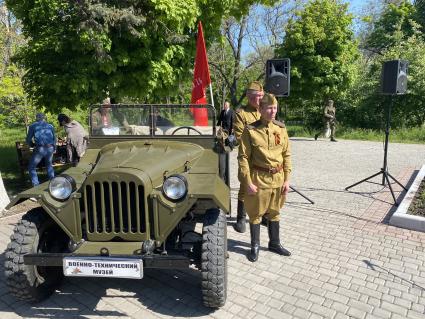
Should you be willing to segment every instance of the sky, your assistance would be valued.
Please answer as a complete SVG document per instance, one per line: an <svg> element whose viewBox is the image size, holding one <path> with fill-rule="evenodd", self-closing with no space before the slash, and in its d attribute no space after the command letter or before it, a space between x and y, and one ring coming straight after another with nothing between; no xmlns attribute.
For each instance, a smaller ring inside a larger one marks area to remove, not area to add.
<svg viewBox="0 0 425 319"><path fill-rule="evenodd" d="M346 1L351 5L349 7L351 12L354 13L358 12L362 7L364 5L369 1L361 0L348 0L350 1Z"/></svg>

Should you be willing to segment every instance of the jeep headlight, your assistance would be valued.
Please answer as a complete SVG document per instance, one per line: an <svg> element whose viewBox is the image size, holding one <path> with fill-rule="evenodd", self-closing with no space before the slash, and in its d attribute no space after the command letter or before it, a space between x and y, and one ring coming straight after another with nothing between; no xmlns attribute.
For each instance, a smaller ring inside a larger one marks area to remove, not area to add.
<svg viewBox="0 0 425 319"><path fill-rule="evenodd" d="M173 201L177 201L185 197L187 193L188 189L187 185L187 181L185 177L181 175L171 175L164 180L163 185L163 192L165 196L169 199Z"/></svg>
<svg viewBox="0 0 425 319"><path fill-rule="evenodd" d="M70 176L65 174L62 174L56 177L55 177L50 181L49 186L49 191L51 196L58 200L62 201L68 199L72 193L73 192L75 191L76 187L76 183L74 179Z"/></svg>

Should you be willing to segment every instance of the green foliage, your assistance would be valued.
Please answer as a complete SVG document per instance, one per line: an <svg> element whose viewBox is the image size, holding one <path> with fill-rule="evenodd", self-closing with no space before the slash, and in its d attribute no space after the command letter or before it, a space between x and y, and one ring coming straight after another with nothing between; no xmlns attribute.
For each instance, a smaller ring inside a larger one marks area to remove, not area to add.
<svg viewBox="0 0 425 319"><path fill-rule="evenodd" d="M415 16L415 20L420 24L422 33L423 32L425 32L425 1L423 0L416 0L415 3L416 12Z"/></svg>
<svg viewBox="0 0 425 319"><path fill-rule="evenodd" d="M415 7L409 2L411 1L404 0L399 5L390 3L385 7L384 11L378 21L373 25L373 30L366 41L366 47L371 50L378 53L393 46L401 40L410 37L413 33L413 21L415 17Z"/></svg>
<svg viewBox="0 0 425 319"><path fill-rule="evenodd" d="M290 20L286 29L286 37L283 44L276 49L276 57L291 57L291 92L288 101L290 107L304 108L308 126L320 121L322 114L321 110L325 99L330 97L336 100L344 95L354 80L355 74L355 62L359 56L357 44L353 37L353 33L351 29L352 17L347 11L347 4L343 4L337 0L315 0L308 3L303 11L299 12L294 19Z"/></svg>
<svg viewBox="0 0 425 319"><path fill-rule="evenodd" d="M340 128L337 132L337 137L343 139L363 140L376 141L384 141L385 135L384 130L351 128ZM415 128L409 128L395 129L390 131L390 143L404 143L421 144L425 144L425 129L417 127Z"/></svg>
<svg viewBox="0 0 425 319"><path fill-rule="evenodd" d="M5 127L21 125L28 126L30 119L34 118L35 110L34 106L29 102L23 89L21 81L21 71L13 64L8 67L6 72L0 80L0 127Z"/></svg>
<svg viewBox="0 0 425 319"><path fill-rule="evenodd" d="M382 66L383 62L396 59L401 59L409 61L408 78L408 92L404 95L393 97L394 104L391 123L392 127L397 128L421 126L425 124L425 102L423 98L425 94L425 42L422 34L413 22L412 36L406 37L401 33L398 41L382 53L360 61L358 76L349 91L346 97L340 101L338 111L338 118L345 126L378 129L385 127L385 111L390 101L380 93L380 82Z"/></svg>
<svg viewBox="0 0 425 319"><path fill-rule="evenodd" d="M126 1L114 0L103 1L87 0L73 1L63 0L7 0L8 6L23 25L23 33L29 42L20 51L15 59L27 70L24 80L25 89L36 103L56 112L63 107L73 109L78 105L87 105L101 101L107 94L119 100L125 97L132 97L144 101L158 101L161 97L174 95L178 91L179 83L192 78L189 70L193 69L196 28L197 19L202 20L207 41L215 38L218 34L222 18L231 14L240 14L246 12L254 0L225 1L217 0L210 1L202 0L177 1L171 0ZM263 0L263 4L274 2Z"/></svg>
<svg viewBox="0 0 425 319"><path fill-rule="evenodd" d="M15 194L31 186L30 180L28 176L24 176L21 172L18 163L17 153L15 145L15 141L22 141L26 136L25 128L16 128L10 129L0 128L0 151L1 155L0 166L0 171L7 191L10 196Z"/></svg>

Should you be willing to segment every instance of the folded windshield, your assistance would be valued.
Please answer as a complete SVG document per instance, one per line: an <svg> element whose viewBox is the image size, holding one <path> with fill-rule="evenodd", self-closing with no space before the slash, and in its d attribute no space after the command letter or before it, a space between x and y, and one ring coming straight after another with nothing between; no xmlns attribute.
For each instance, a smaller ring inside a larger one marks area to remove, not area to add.
<svg viewBox="0 0 425 319"><path fill-rule="evenodd" d="M154 136L201 135L211 136L214 134L215 114L213 107L207 105L203 106L183 105L126 105L104 104L91 109L90 119L91 133L92 136L114 136L118 135L122 136L137 135Z"/></svg>

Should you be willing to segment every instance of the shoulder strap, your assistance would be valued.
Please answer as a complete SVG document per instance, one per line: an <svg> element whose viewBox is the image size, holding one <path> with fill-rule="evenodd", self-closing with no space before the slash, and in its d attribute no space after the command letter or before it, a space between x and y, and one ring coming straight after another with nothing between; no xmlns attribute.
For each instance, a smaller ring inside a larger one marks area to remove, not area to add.
<svg viewBox="0 0 425 319"><path fill-rule="evenodd" d="M286 127L284 122L283 121L273 120L273 123L278 126L284 128Z"/></svg>
<svg viewBox="0 0 425 319"><path fill-rule="evenodd" d="M256 121L250 124L248 124L245 126L249 129L253 129L259 127L261 125L261 121L259 120Z"/></svg>

